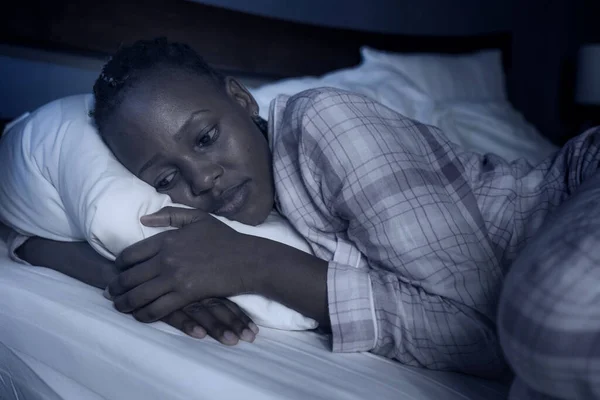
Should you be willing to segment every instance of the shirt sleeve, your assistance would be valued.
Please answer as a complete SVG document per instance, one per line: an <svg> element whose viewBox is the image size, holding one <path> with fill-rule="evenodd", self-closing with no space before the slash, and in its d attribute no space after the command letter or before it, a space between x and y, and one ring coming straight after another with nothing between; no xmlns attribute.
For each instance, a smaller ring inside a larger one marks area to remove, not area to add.
<svg viewBox="0 0 600 400"><path fill-rule="evenodd" d="M461 371L481 376L496 377L507 370L495 330L496 305L502 279L502 269L486 232L486 225L459 153L436 128L415 122L365 97L340 91L318 91L295 96L288 101L288 108L293 110L302 130L297 151L302 178L322 219L326 219L330 229L336 231L340 241L347 241L355 246L365 258L369 268L360 268L335 260L329 263L328 296L334 351L369 351L412 365L435 369Z"/></svg>
<svg viewBox="0 0 600 400"><path fill-rule="evenodd" d="M511 399L531 398L529 392L537 391L540 398L600 398L600 378L594 369L600 359L597 345L600 339L600 310L596 304L600 294L600 276L597 268L600 263L598 248L600 241L600 176L598 172L600 129L596 128L572 140L547 162L547 175L557 178L545 182L544 186L555 189L546 198L566 197L565 201L545 221L542 227L516 259L506 277L499 303L498 330L504 353L518 377L511 389ZM538 204L541 213L547 208Z"/></svg>
<svg viewBox="0 0 600 400"><path fill-rule="evenodd" d="M464 151L458 155L483 218L487 235L491 245L506 273L523 248L531 241L549 215L554 210L573 194L582 184L595 174L600 164L600 128L593 128L568 141L565 145L538 165L532 166L522 159L510 163L494 154L475 156Z"/></svg>

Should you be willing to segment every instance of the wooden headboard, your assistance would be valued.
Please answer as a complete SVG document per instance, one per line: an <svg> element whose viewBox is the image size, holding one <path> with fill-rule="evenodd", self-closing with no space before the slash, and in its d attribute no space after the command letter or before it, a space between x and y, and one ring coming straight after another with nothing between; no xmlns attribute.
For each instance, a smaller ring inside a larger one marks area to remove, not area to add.
<svg viewBox="0 0 600 400"><path fill-rule="evenodd" d="M572 103L575 51L572 17L574 11L568 0L533 0L514 7L510 13L510 20L499 30L496 26L489 31L463 35L388 34L322 27L264 17L181 0L148 0L134 4L115 0L82 2L31 0L18 0L4 6L3 21L0 25L0 37L3 44L16 45L104 58L114 52L121 44L144 38L163 36L188 43L202 54L208 62L228 73L240 73L274 79L294 76L317 75L337 69L356 65L360 59L359 48L364 45L384 50L403 52L464 53L486 48L500 48L503 52L510 98L514 105L549 138L558 143L570 136L567 118Z"/></svg>

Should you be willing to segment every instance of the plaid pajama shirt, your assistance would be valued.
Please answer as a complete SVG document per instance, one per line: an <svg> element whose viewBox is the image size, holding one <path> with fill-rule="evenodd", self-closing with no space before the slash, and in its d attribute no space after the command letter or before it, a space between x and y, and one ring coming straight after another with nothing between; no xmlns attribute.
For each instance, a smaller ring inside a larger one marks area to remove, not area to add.
<svg viewBox="0 0 600 400"><path fill-rule="evenodd" d="M563 202L579 185L596 171L600 155L598 146L599 130L590 131L571 141L546 161L535 167L522 160L510 163L494 155L468 152L449 142L437 128L416 122L364 96L329 88L321 88L275 99L270 108L269 132L273 155L277 208L310 243L316 255L328 261L328 297L334 352L369 351L411 365L435 369L460 371L486 377L497 377L506 371L506 364L497 334L497 307L504 279L517 255L536 233L550 212Z"/></svg>

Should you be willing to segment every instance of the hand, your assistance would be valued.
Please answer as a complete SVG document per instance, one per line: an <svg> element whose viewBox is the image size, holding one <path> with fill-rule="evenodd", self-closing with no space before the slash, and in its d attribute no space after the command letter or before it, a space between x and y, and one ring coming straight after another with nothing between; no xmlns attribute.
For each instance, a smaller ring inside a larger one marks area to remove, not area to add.
<svg viewBox="0 0 600 400"><path fill-rule="evenodd" d="M162 320L164 322L195 338L202 339L208 335L225 345L236 345L240 339L250 343L254 341L259 329L245 313L234 303L227 299L211 298L199 302L193 303L180 311L176 311Z"/></svg>
<svg viewBox="0 0 600 400"><path fill-rule="evenodd" d="M169 226L182 228L161 233L134 244L122 252L115 261L120 273L109 285L109 292L113 298L115 306L121 312L133 312L137 319L144 322L151 322L161 319L179 309L198 300L215 297L225 297L245 293L251 293L255 267L259 260L252 236L243 235L206 213L199 210L167 207L155 213L142 218L142 224L149 226Z"/></svg>

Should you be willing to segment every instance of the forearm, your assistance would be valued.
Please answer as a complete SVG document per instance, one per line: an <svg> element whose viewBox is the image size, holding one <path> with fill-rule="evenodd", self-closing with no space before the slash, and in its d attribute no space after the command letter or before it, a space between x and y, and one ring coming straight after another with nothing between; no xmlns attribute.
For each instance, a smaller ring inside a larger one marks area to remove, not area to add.
<svg viewBox="0 0 600 400"><path fill-rule="evenodd" d="M378 338L373 353L396 359L403 363L439 370L457 371L490 379L501 379L508 371L495 330L494 320L461 302L445 297L443 291L438 294L429 293L422 288L403 282L392 274L382 271L370 272L373 289L375 316L378 326Z"/></svg>
<svg viewBox="0 0 600 400"><path fill-rule="evenodd" d="M328 262L296 249L267 239L257 238L256 246L261 249L259 257L258 270L255 274L254 285L255 291L264 296L279 302L317 321L321 329L330 331L330 321L328 309L327 286L327 280Z"/></svg>
<svg viewBox="0 0 600 400"><path fill-rule="evenodd" d="M60 242L37 237L33 237L26 241L16 252L19 257L24 260L33 265L45 267L55 270L92 286L104 289L112 279L116 276L117 272L113 262L101 256L86 242Z"/></svg>
<svg viewBox="0 0 600 400"><path fill-rule="evenodd" d="M466 372L475 375L498 379L506 369L492 322L470 307L403 283L395 275L383 271L375 272L358 271L351 267L337 265L329 266L328 262L290 247L264 239L258 239L256 245L260 270L255 273L257 292L318 321L321 327L330 332L333 323L337 331L344 330L342 337L334 338L334 351L351 351L358 342L362 346L367 327L378 325L378 334L371 330L368 350L410 364L419 364L428 368ZM340 287L356 287L356 293L346 291L337 293L338 298L333 302L328 301L327 279L330 267L332 279L338 282ZM369 315L357 320L348 320L347 310L354 310L355 314L367 310ZM369 303L369 287L372 283L373 310ZM376 343L386 343L380 349ZM329 304L336 307L330 311Z"/></svg>

